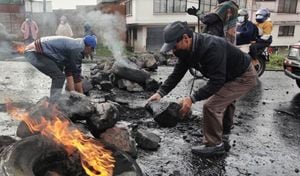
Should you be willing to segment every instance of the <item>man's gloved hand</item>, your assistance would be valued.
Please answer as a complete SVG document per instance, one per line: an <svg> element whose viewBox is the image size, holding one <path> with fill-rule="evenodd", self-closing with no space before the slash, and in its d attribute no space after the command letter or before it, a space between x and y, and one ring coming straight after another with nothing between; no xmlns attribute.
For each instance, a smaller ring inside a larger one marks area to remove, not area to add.
<svg viewBox="0 0 300 176"><path fill-rule="evenodd" d="M198 9L196 9L193 5L192 7L187 9L187 12L189 15L193 15L197 16L197 13Z"/></svg>
<svg viewBox="0 0 300 176"><path fill-rule="evenodd" d="M181 106L181 110L180 108L179 112L182 118L186 117L189 112L190 112L192 104L192 101L191 97L184 97L179 103Z"/></svg>

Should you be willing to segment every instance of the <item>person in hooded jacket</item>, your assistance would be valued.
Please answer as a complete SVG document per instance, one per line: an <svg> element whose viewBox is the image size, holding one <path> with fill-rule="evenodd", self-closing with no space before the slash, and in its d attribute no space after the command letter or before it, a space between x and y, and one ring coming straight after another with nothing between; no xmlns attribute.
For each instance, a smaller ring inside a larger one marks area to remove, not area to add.
<svg viewBox="0 0 300 176"><path fill-rule="evenodd" d="M61 16L60 20L60 24L59 24L55 33L56 35L61 36L73 37L73 32L70 25L69 24L67 20L67 17L65 16Z"/></svg>
<svg viewBox="0 0 300 176"><path fill-rule="evenodd" d="M218 4L212 11L212 12L206 14L202 14L200 10L199 10L194 7L187 9L188 14L197 16L200 20L205 26L203 32L221 37L225 37L227 41L228 41L233 44L237 43L236 42L236 38L235 34L236 30L236 24L238 13L239 6L233 1L231 0L218 0Z"/></svg>
<svg viewBox="0 0 300 176"><path fill-rule="evenodd" d="M38 34L39 30L37 23L33 20L32 21L31 15L27 15L25 21L22 23L21 28L21 32L23 33L24 39L24 43L25 45L29 44L38 38Z"/></svg>

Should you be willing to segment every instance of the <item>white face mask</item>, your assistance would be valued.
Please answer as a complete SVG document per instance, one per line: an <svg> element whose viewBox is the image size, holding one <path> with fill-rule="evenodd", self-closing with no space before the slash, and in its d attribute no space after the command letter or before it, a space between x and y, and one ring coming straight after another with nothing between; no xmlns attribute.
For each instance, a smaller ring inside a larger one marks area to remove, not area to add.
<svg viewBox="0 0 300 176"><path fill-rule="evenodd" d="M239 16L238 15L237 20L239 23L243 23L245 21L244 16Z"/></svg>

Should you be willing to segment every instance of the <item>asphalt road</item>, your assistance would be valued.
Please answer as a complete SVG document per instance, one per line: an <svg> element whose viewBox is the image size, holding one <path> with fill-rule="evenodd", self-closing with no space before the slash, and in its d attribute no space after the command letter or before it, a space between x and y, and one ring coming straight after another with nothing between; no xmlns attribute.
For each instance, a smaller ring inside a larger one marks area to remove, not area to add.
<svg viewBox="0 0 300 176"><path fill-rule="evenodd" d="M229 138L230 140L231 148L227 155L219 159L205 160L206 164L205 167L197 168L197 164L183 162L192 155L189 149L194 144L183 140L188 135L183 132L176 136L170 136L170 134L161 132L165 137L162 142L161 147L158 151L152 153L148 156L144 155L137 160L147 175L176 175L179 171L179 175L227 175L231 176L238 175L289 175L287 176L299 175L300 165L300 96L300 90L292 79L285 76L283 72L277 72L267 71L259 80L259 85L246 96L237 102L237 108L235 120L235 126ZM1 135L7 135L15 137L16 126L20 123L11 119L4 111L5 98L10 98L13 102L26 103L34 103L42 97L49 95L50 79L44 75L40 73L29 64L25 62L9 61L0 61L0 70L1 74L0 81L0 125ZM190 75L186 75L181 83L167 96L164 99L172 101L176 101L182 97L189 94L190 86ZM153 77L161 81L165 80L172 69L171 67L160 67L157 72ZM202 107L202 101L193 105L193 114L198 115L201 119ZM151 161L155 159L169 161L158 168ZM177 149L172 151L174 155L163 148L164 144ZM88 65L84 65L84 74L88 74ZM204 81L197 81L195 87L205 83ZM197 157L196 160L202 160Z"/></svg>

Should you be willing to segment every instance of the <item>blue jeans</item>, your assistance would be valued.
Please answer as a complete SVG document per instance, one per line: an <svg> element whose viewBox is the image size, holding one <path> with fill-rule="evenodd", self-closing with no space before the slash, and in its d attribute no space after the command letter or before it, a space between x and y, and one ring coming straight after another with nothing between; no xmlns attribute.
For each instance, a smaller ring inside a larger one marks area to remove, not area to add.
<svg viewBox="0 0 300 176"><path fill-rule="evenodd" d="M61 94L65 79L65 75L63 72L63 65L60 65L55 62L50 58L41 54L31 51L27 51L24 53L26 60L30 63L41 72L50 77L52 80L50 92L50 101L54 102L58 99Z"/></svg>

